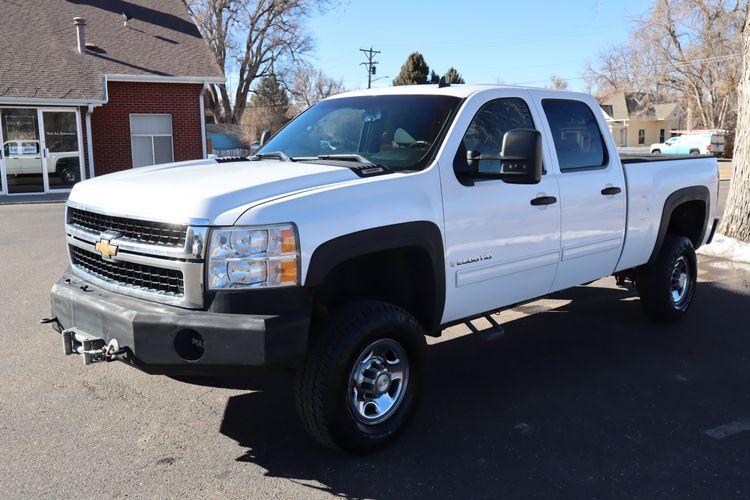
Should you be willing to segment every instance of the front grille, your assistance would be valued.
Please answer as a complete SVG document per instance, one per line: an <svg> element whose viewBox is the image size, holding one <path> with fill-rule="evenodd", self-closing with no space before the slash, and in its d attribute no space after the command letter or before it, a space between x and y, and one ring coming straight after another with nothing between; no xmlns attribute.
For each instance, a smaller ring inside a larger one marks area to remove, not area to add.
<svg viewBox="0 0 750 500"><path fill-rule="evenodd" d="M109 216L77 209L70 207L68 211L68 223L77 226L82 229L98 234L107 231L115 231L122 235L117 239L125 239L140 243L164 246L183 247L186 240L187 226L183 225L145 221L121 217Z"/></svg>
<svg viewBox="0 0 750 500"><path fill-rule="evenodd" d="M114 261L105 261L99 255L71 245L69 246L72 265L96 277L113 284L134 288L149 292L180 296L184 296L184 284L183 273L178 270L167 269L130 262Z"/></svg>

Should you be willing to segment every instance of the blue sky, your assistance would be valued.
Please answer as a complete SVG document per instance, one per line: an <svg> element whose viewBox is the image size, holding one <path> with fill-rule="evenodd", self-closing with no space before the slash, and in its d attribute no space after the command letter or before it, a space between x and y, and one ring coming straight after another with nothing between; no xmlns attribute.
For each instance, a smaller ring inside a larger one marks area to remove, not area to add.
<svg viewBox="0 0 750 500"><path fill-rule="evenodd" d="M341 78L349 89L366 88L367 72L359 63L366 59L358 49L371 47L382 52L376 58L379 62L376 77L387 76L391 77L374 82L373 86L389 86L409 53L417 49L422 53L431 69L442 75L451 66L455 66L468 83L505 83L544 86L552 73L570 79L569 88L578 90L583 88L583 81L579 79L587 61L593 59L601 49L626 41L633 22L651 7L652 0L580 0L546 1L466 0L462 1L382 0L350 0L337 9L313 17L308 25L316 46L309 60L332 77Z"/></svg>

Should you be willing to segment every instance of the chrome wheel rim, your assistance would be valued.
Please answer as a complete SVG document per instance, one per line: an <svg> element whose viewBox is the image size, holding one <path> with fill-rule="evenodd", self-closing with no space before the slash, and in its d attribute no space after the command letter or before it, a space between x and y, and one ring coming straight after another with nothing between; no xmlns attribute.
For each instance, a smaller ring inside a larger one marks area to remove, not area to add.
<svg viewBox="0 0 750 500"><path fill-rule="evenodd" d="M361 353L354 364L349 378L348 391L348 400L350 408L354 416L359 422L369 425L373 425L383 422L395 412L402 402L409 382L409 362L405 349L396 341L389 339L380 339L367 346Z"/></svg>
<svg viewBox="0 0 750 500"><path fill-rule="evenodd" d="M671 279L671 296L673 304L678 308L682 306L688 295L688 292L691 284L690 282L689 265L686 258L684 256L680 256L674 264Z"/></svg>

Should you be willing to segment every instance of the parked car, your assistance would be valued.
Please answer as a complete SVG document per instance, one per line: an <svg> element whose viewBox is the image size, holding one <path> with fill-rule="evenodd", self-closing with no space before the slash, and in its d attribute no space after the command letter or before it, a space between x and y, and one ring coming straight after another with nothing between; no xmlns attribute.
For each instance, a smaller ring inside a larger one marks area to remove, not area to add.
<svg viewBox="0 0 750 500"><path fill-rule="evenodd" d="M620 157L595 99L582 93L498 86L419 85L357 91L325 99L294 119L250 158L201 160L139 168L77 183L67 203L65 227L70 265L51 290L52 316L46 319L62 336L65 354L81 354L85 363L119 360L148 373L189 376L248 372L253 367L291 366L297 368L296 399L301 419L309 434L325 445L355 452L370 451L392 440L406 426L428 381L421 377L425 336L439 336L447 326L464 323L481 335L470 321L483 316L499 331L490 313L613 274L619 284L634 281L647 314L656 321L671 322L685 317L694 299L697 276L696 248L712 239L718 195L718 167L715 158Z"/></svg>
<svg viewBox="0 0 750 500"><path fill-rule="evenodd" d="M39 140L10 140L3 143L3 156L7 175L39 175L42 171L42 150ZM80 180L80 161L78 152L49 152L47 158L47 168L48 174L57 175L64 184L71 185Z"/></svg>
<svg viewBox="0 0 750 500"><path fill-rule="evenodd" d="M676 154L707 155L722 156L724 149L724 135L709 133L702 133L698 134L688 134L672 137L664 143L660 143L652 144L650 148L652 154Z"/></svg>

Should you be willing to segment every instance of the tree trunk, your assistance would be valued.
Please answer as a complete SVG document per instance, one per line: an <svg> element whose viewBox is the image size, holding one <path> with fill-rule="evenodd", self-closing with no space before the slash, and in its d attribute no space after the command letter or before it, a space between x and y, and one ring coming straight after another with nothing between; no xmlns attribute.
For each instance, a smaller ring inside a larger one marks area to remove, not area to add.
<svg viewBox="0 0 750 500"><path fill-rule="evenodd" d="M744 241L750 242L750 8L746 7L745 21L742 34L743 66L740 83L739 94L739 102L733 163L734 170L725 210L719 232L724 235Z"/></svg>

